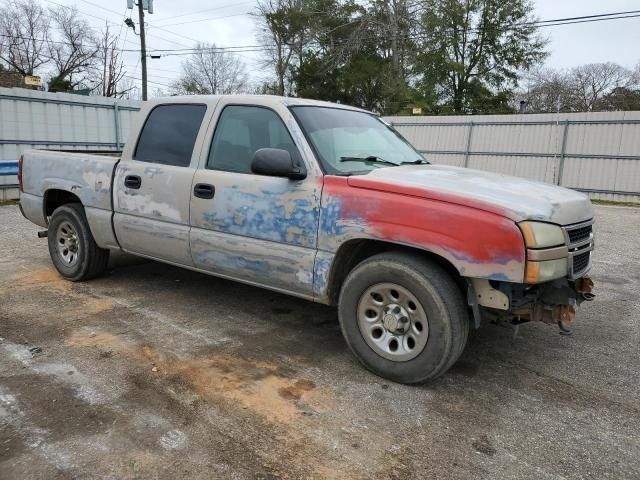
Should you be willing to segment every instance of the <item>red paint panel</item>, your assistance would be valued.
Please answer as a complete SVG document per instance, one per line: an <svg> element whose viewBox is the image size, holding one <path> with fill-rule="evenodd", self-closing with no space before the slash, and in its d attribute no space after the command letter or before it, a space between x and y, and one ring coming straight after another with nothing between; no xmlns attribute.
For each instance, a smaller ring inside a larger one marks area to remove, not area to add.
<svg viewBox="0 0 640 480"><path fill-rule="evenodd" d="M341 204L340 217L347 224L359 222L366 224L373 238L425 248L448 259L463 273L473 274L486 278L502 278L519 282L524 272L525 250L521 232L513 221L485 208L476 208L417 195L410 189L404 194L386 192L379 189L380 182L375 182L377 188L373 190L363 188L366 182L354 178L326 176L323 193ZM350 186L356 179L360 189Z"/></svg>
<svg viewBox="0 0 640 480"><path fill-rule="evenodd" d="M347 183L351 186L357 188L364 188L370 190L376 190L389 193L395 193L434 200L466 206L492 213L509 218L511 214L508 210L488 202L474 200L455 194L430 190L427 188L416 186L411 186L369 179L364 176L352 177L348 177Z"/></svg>

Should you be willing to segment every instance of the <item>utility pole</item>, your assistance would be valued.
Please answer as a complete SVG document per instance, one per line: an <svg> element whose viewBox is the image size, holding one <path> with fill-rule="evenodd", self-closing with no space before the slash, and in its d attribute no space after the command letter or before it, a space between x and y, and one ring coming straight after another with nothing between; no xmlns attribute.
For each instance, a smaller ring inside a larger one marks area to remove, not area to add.
<svg viewBox="0 0 640 480"><path fill-rule="evenodd" d="M145 32L144 15L144 11L143 0L138 0L139 25L141 48L141 55L142 77L142 97L143 101L147 101L147 72L146 43Z"/></svg>
<svg viewBox="0 0 640 480"><path fill-rule="evenodd" d="M149 14L153 14L153 0L138 0L137 4L139 17L139 33L141 45L142 84L142 96L144 101L146 101L148 97L147 92L147 66L146 61L147 59L144 14L144 10L147 10ZM129 27L133 29L135 34L135 25L131 18L126 18L124 23ZM127 0L127 8L132 10L134 5L134 0Z"/></svg>

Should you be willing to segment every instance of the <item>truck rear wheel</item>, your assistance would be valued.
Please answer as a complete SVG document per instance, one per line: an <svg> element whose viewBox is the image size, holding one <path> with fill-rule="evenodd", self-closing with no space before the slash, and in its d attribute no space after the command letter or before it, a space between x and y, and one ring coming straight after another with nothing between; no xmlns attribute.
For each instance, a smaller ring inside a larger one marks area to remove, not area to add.
<svg viewBox="0 0 640 480"><path fill-rule="evenodd" d="M460 356L466 344L470 321L463 295L450 275L437 264L421 257L398 252L391 252L373 256L356 266L346 278L341 291L339 305L339 315L342 331L351 350L364 366L379 376L401 383L417 383L435 378L449 369Z"/></svg>
<svg viewBox="0 0 640 480"><path fill-rule="evenodd" d="M54 211L48 226L48 245L51 258L55 267L62 276L72 281L80 281L94 278L103 274L107 266L110 251L98 247L89 228L82 205L74 203L61 206Z"/></svg>

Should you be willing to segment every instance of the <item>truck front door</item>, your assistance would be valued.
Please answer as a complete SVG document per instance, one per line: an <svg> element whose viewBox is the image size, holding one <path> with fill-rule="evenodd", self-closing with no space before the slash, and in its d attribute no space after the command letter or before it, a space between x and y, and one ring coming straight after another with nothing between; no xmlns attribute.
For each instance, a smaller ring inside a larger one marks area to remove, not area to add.
<svg viewBox="0 0 640 480"><path fill-rule="evenodd" d="M280 115L288 115L287 120L293 122L291 115L283 106L280 113L263 106L225 104L221 102L218 108L219 114L210 146L205 144L201 167L196 171L191 202L191 251L195 266L220 275L309 297L313 295L313 271L316 248L320 201L322 184L316 170L307 165L309 175L303 181L252 174L251 163L254 153L260 148L275 148L287 150L296 161L306 162ZM296 138L301 139L303 134L296 132Z"/></svg>
<svg viewBox="0 0 640 480"><path fill-rule="evenodd" d="M199 134L207 108L204 104L169 104L156 105L149 114L142 128L136 144L127 147L117 168L114 180L114 229L121 247L125 251L188 266L193 265L189 249L189 206L192 182L199 151Z"/></svg>

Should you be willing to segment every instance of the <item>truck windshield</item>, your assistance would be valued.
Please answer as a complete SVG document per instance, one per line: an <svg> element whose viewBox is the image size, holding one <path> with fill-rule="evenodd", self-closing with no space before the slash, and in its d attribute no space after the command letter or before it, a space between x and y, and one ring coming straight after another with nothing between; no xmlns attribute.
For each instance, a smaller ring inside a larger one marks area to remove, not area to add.
<svg viewBox="0 0 640 480"><path fill-rule="evenodd" d="M344 175L367 172L374 169L410 164L428 163L403 137L390 126L373 114L330 107L296 106L290 108L301 127L312 144L326 171L331 174Z"/></svg>

